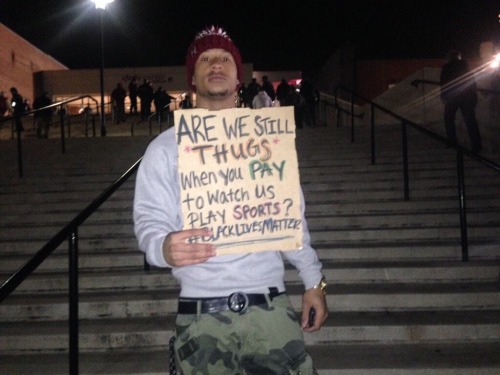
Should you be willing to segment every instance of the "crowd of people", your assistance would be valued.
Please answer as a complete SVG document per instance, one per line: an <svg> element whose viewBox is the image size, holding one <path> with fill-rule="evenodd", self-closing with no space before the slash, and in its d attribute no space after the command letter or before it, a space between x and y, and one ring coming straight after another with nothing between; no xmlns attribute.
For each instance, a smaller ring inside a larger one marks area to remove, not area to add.
<svg viewBox="0 0 500 375"><path fill-rule="evenodd" d="M310 127L316 126L316 110L319 99L319 96L310 80L306 79L302 80L300 86L290 85L284 77L275 88L273 84L265 74L260 83L254 77L248 85L242 84L238 93L239 106L257 109L265 107L288 106L293 106L295 110L295 120L297 128L302 128L304 125Z"/></svg>
<svg viewBox="0 0 500 375"><path fill-rule="evenodd" d="M47 91L45 91L34 99L32 108L30 105L29 101L21 95L16 87L11 87L10 90L11 96L10 100L5 96L4 91L0 92L0 117L5 116L14 116L15 131L20 132L24 131L24 127L22 122L24 114L33 110L33 117L35 124L37 138L48 138L51 124L52 117L54 110L53 108L45 108L52 104L52 101Z"/></svg>
<svg viewBox="0 0 500 375"><path fill-rule="evenodd" d="M255 77L246 87L243 83L238 91L239 106L258 109L263 107L280 106L295 106L295 120L297 128L302 128L304 124L310 127L316 126L316 105L319 97L308 79L302 80L300 87L292 86L283 78L276 88L270 81L267 76L263 76L260 84ZM152 113L152 104L160 122L170 115L170 103L177 99L172 96L161 86L154 90L151 82L145 79L139 86L137 78L133 76L128 85L128 92L122 83L118 83L110 95L113 112L113 119L117 125L126 120L126 107L125 102L128 95L130 103L129 115L140 115L141 119L147 119ZM16 130L24 131L21 115L31 109L29 102L21 96L16 88L12 86L10 99L0 92L0 117L9 115L16 116ZM53 113L54 109L47 109L34 113L36 132L37 138L48 138ZM33 109L40 109L53 104L47 91L36 97L33 103ZM194 106L188 92L179 104L179 108L186 109Z"/></svg>
<svg viewBox="0 0 500 375"><path fill-rule="evenodd" d="M130 102L130 106L129 115L140 115L142 120L148 118L152 113L152 105L154 105L154 110L157 115L159 120L165 119L169 114L169 104L177 98L172 96L161 86L154 89L150 81L146 79L139 85L136 77L133 77L128 85L128 95ZM125 115L125 100L127 96L126 91L119 82L111 94L111 98L113 103L113 108L115 112L115 119L116 123L120 123L120 121L124 121ZM141 105L138 111L138 102Z"/></svg>
<svg viewBox="0 0 500 375"><path fill-rule="evenodd" d="M300 129L304 126L312 127L316 126L316 113L319 96L310 80L304 78L299 86L289 84L285 78L281 79L280 83L275 87L266 75L263 75L260 83L254 77L247 86L243 83L239 86L238 97L238 106L259 109L264 107L289 106L294 106L296 126ZM140 115L142 119L148 118L152 113L153 105L159 119L165 119L169 114L169 104L177 99L172 96L161 86L154 89L150 81L144 79L140 85L135 76L129 83L127 92L119 82L111 94L115 122L119 123L125 119L125 101L128 94L130 102L129 115ZM179 104L179 108L184 109L194 107L190 94L186 93Z"/></svg>
<svg viewBox="0 0 500 375"><path fill-rule="evenodd" d="M126 121L126 109L125 102L128 95L130 102L130 115L139 115L138 108L138 97L140 106L140 115L143 120L152 114L152 104L154 104L154 110L160 120L166 119L169 114L169 105L175 98L167 93L165 89L161 86L154 91L150 81L145 79L141 85L137 86L137 79L134 77L129 83L127 91L122 83L118 83L110 94L113 113L113 118L116 124ZM40 110L33 113L33 117L35 124L37 138L48 138L53 114L54 114L54 108L44 108L53 104L50 94L46 91L36 97L31 107L28 100L21 95L15 86L10 89L11 96L10 98L5 95L4 91L0 91L0 117L7 116L13 116L14 118L16 131L24 131L23 120L23 115L32 110ZM192 103L188 94L179 106L182 108L192 108Z"/></svg>

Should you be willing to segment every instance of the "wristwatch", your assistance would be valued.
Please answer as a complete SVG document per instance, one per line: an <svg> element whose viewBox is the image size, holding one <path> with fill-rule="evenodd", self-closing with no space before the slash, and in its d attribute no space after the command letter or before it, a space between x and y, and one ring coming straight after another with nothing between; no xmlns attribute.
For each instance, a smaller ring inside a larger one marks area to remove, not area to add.
<svg viewBox="0 0 500 375"><path fill-rule="evenodd" d="M312 288L316 289L320 289L323 293L325 296L327 292L327 284L325 276L322 276L322 277L319 283Z"/></svg>

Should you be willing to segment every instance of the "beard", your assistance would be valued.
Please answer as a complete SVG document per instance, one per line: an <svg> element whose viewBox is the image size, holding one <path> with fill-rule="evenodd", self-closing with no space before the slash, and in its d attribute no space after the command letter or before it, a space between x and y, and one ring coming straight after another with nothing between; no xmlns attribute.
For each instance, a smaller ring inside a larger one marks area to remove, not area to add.
<svg viewBox="0 0 500 375"><path fill-rule="evenodd" d="M215 98L216 97L224 97L228 95L229 93L229 89L220 89L214 90L216 89L214 89L208 90L208 96Z"/></svg>

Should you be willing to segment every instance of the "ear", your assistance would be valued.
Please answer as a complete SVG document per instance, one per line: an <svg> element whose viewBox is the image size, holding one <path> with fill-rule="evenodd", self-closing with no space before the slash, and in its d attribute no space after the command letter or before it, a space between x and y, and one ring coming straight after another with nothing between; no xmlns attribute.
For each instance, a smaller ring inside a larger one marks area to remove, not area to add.
<svg viewBox="0 0 500 375"><path fill-rule="evenodd" d="M195 85L195 83L194 76L192 78L192 85L196 86Z"/></svg>

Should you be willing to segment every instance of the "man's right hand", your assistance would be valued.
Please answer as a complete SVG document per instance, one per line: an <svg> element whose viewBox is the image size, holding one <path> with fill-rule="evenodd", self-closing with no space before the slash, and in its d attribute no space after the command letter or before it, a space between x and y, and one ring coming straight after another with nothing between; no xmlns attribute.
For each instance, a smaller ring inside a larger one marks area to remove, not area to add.
<svg viewBox="0 0 500 375"><path fill-rule="evenodd" d="M163 251L164 257L168 264L172 266L179 267L201 263L216 255L216 246L210 243L189 243L188 240L194 237L210 237L212 234L210 230L206 229L191 229L170 233L166 238L163 244Z"/></svg>

